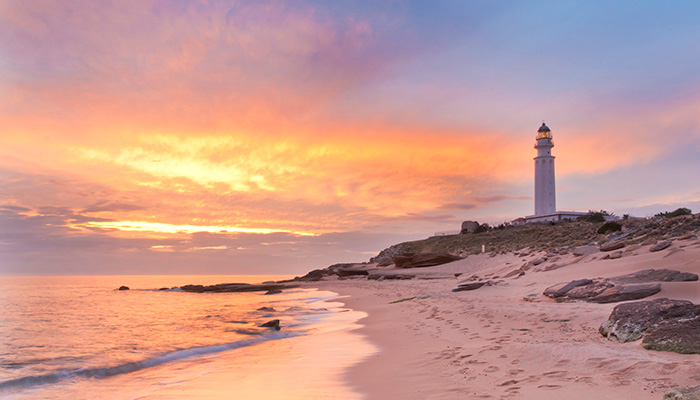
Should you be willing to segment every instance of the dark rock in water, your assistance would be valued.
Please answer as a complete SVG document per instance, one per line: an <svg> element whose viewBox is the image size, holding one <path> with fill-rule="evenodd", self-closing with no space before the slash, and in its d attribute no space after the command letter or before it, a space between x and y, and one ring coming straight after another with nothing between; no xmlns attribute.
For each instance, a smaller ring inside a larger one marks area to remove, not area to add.
<svg viewBox="0 0 700 400"><path fill-rule="evenodd" d="M130 288L126 286L121 286L117 289L121 291L124 290L130 290Z"/></svg>
<svg viewBox="0 0 700 400"><path fill-rule="evenodd" d="M258 311L271 312L275 312L276 310L272 307L261 307L257 309Z"/></svg>
<svg viewBox="0 0 700 400"><path fill-rule="evenodd" d="M618 305L614 308L608 320L601 325L599 332L612 341L627 342L638 340L651 330L665 322L670 321L699 320L700 316L700 306L684 300L671 300L666 298L654 299L656 300L626 303Z"/></svg>
<svg viewBox="0 0 700 400"><path fill-rule="evenodd" d="M170 290L170 288L164 287L157 289L160 291Z"/></svg>
<svg viewBox="0 0 700 400"><path fill-rule="evenodd" d="M663 250L667 248L671 245L672 241L669 240L665 241L659 242L651 246L649 250L651 252L655 252Z"/></svg>
<svg viewBox="0 0 700 400"><path fill-rule="evenodd" d="M697 306L699 310L694 318L683 318L663 321L656 326L648 329L642 341L642 346L646 349L650 350L674 352L684 354L700 354L700 306Z"/></svg>
<svg viewBox="0 0 700 400"><path fill-rule="evenodd" d="M224 283L226 284L221 284L205 286L201 285L187 285L180 287L181 291L202 293L203 292L245 292L264 291L279 290L298 287L298 285L278 284L263 284L257 285L242 283Z"/></svg>
<svg viewBox="0 0 700 400"><path fill-rule="evenodd" d="M613 241L611 242L607 242L600 246L600 251L606 252L620 249L624 247L625 243L621 241Z"/></svg>
<svg viewBox="0 0 700 400"><path fill-rule="evenodd" d="M280 321L279 319L275 319L267 322L259 326L262 327L273 328L278 331L281 329L280 325Z"/></svg>
<svg viewBox="0 0 700 400"><path fill-rule="evenodd" d="M493 285L493 281L483 281L481 282L475 282L460 284L456 287L451 290L454 292L465 291L469 291L478 289L484 286L489 286Z"/></svg>
<svg viewBox="0 0 700 400"><path fill-rule="evenodd" d="M280 289L269 289L265 294L265 295L269 295L278 294L284 292Z"/></svg>
<svg viewBox="0 0 700 400"><path fill-rule="evenodd" d="M670 392L665 394L663 400L700 400L700 385L697 386L676 388Z"/></svg>
<svg viewBox="0 0 700 400"><path fill-rule="evenodd" d="M646 269L633 273L616 277L609 279L616 282L627 283L656 282L670 282L693 281L698 281L698 276L697 274L666 269Z"/></svg>
<svg viewBox="0 0 700 400"><path fill-rule="evenodd" d="M435 266L459 260L463 258L445 253L404 253L402 254L398 254L393 257L393 261L397 268L414 268Z"/></svg>

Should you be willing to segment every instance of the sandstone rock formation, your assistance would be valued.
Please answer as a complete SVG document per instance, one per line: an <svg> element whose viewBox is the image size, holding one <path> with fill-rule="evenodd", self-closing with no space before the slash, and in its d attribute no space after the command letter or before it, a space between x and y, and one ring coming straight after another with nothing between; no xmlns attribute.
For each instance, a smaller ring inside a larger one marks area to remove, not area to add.
<svg viewBox="0 0 700 400"><path fill-rule="evenodd" d="M406 253L402 254L398 254L393 257L393 261L397 268L414 268L435 266L459 260L462 258L460 257L449 254L431 253Z"/></svg>
<svg viewBox="0 0 700 400"><path fill-rule="evenodd" d="M691 273L665 269L646 269L638 272L611 278L581 279L555 285L546 289L543 294L559 302L572 301L583 301L597 303L608 303L641 299L657 293L661 290L660 282L698 281L698 275Z"/></svg>

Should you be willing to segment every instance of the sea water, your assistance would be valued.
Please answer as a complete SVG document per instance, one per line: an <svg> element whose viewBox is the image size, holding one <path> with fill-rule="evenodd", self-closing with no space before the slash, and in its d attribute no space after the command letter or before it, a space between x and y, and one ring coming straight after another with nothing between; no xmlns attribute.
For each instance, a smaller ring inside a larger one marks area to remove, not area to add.
<svg viewBox="0 0 700 400"><path fill-rule="evenodd" d="M179 384L211 371L212 361L245 349L249 358L264 343L311 335L329 327L341 312L348 312L340 303L328 301L337 295L331 292L297 288L273 295L259 293L191 293L180 291L177 287L187 284L208 284L242 282L256 283L281 277L246 276L72 276L68 277L1 277L0 304L0 398L24 399L129 398L145 398L156 393L167 393L166 386ZM259 326L272 319L280 319L282 327L280 331ZM226 361L227 368L245 357L234 358ZM121 285L129 286L130 290L116 290ZM344 324L356 318L342 319Z"/></svg>

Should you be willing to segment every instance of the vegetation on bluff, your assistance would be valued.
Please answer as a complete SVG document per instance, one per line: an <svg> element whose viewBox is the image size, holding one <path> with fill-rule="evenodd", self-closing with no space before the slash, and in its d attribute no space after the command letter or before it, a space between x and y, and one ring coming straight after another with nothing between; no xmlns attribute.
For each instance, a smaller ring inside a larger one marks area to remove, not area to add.
<svg viewBox="0 0 700 400"><path fill-rule="evenodd" d="M482 253L482 248L487 252L501 253L529 248L534 251L551 248L574 247L592 244L600 244L613 240L623 240L629 244L639 243L649 238L661 240L697 232L700 228L700 214L693 215L684 213L674 216L678 210L652 218L646 219L629 217L613 223L598 222L591 222L587 220L563 221L556 223L538 223L519 225L502 224L494 227L488 227L476 233L441 236L436 236L421 240L401 243L385 249L369 261L391 260L392 255L404 253L423 253L427 252L444 253L460 256ZM602 213L610 215L604 212L594 212L594 214Z"/></svg>

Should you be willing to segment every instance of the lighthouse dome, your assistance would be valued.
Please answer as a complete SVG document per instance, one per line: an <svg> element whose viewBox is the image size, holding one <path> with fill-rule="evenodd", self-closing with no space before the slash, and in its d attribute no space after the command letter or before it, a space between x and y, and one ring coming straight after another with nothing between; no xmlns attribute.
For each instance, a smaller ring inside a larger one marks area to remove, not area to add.
<svg viewBox="0 0 700 400"><path fill-rule="evenodd" d="M551 133L551 131L549 127L545 125L544 121L537 132L538 132L537 139L543 139L547 138L551 139L552 138Z"/></svg>

